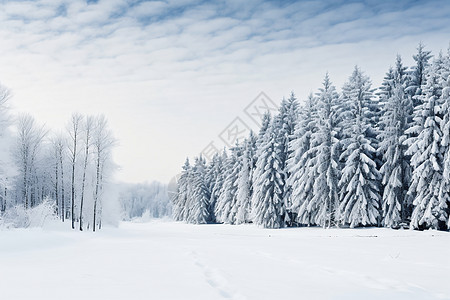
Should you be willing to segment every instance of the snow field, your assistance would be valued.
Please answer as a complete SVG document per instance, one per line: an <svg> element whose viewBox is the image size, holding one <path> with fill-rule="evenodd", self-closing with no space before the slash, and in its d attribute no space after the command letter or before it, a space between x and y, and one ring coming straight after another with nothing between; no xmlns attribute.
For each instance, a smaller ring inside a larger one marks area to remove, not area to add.
<svg viewBox="0 0 450 300"><path fill-rule="evenodd" d="M447 282L450 269L450 259L448 252L450 245L450 236L448 232L427 231L423 232L377 228L367 229L345 229L295 228L276 230L262 229L252 225L194 225L172 222L155 221L148 223L121 223L120 228L106 228L96 233L48 229L6 230L0 232L0 299L181 299L256 299L413 299L450 299L450 287Z"/></svg>

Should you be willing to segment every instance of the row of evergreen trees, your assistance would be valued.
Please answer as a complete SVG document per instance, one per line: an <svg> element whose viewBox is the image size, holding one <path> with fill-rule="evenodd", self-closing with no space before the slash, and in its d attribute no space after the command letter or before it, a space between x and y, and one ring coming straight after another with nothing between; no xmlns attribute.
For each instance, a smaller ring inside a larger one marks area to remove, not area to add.
<svg viewBox="0 0 450 300"><path fill-rule="evenodd" d="M327 74L317 94L311 95L301 107L294 94L282 101L277 115L272 118L268 113L264 117L263 124L258 135L251 133L248 138L221 155L216 155L209 164L200 156L192 166L186 160L178 185L178 192L174 200L173 215L175 219L195 223L219 222L237 224L252 222L270 229L297 225L340 226L381 226L397 228L410 226L415 229L431 228L445 230L449 227L450 186L450 49L445 55L441 52L436 58L419 43L413 68L406 68L398 55L394 67L390 67L379 90L373 89L369 78L357 66L339 94Z"/></svg>

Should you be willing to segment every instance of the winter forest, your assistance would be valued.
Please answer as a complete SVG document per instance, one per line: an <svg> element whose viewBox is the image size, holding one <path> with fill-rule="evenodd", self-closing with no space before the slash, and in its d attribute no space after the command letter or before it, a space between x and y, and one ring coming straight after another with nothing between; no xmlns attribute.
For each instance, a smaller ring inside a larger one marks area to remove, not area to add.
<svg viewBox="0 0 450 300"><path fill-rule="evenodd" d="M94 231L102 226L102 220L105 194L104 189L115 168L111 156L111 152L115 144L115 140L108 126L108 121L103 115L95 116L86 116L76 113L72 115L64 131L50 132L45 126L38 123L31 115L25 114L17 116L10 116L8 110L8 101L12 93L5 87L0 87L1 146L2 158L1 164L0 183L2 192L0 196L0 225L7 227L18 227L39 226L43 224L28 224L37 220L42 220L46 218L58 218L63 222L70 222L72 229L90 229Z"/></svg>
<svg viewBox="0 0 450 300"><path fill-rule="evenodd" d="M293 93L281 102L278 113L272 116L266 113L259 132L237 142L235 146L207 162L203 157L196 157L192 163L187 159L178 182L178 193L173 199L173 219L197 224L218 222L232 224L253 223L268 228L280 228L290 226L355 227L373 226L399 228L448 230L450 206L450 50L433 55L420 43L414 56L414 66L405 66L399 55L388 69L381 86L373 87L370 79L357 65L339 92L332 82L332 74L326 74L318 91L300 102Z"/></svg>

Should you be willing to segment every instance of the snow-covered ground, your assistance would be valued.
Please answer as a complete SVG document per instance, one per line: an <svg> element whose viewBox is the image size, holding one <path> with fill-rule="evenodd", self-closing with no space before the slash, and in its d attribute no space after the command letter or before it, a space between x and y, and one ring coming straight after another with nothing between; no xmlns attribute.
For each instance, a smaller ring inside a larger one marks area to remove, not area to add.
<svg viewBox="0 0 450 300"><path fill-rule="evenodd" d="M207 300L218 299L397 299L450 299L450 234L445 232L427 231L423 232L382 229L339 229L302 228L275 230L262 229L251 225L232 226L228 225L190 225L172 222L155 221L148 223L122 223L119 228L106 228L97 233L79 232L46 229L6 230L0 231L0 299L78 299L183 299Z"/></svg>

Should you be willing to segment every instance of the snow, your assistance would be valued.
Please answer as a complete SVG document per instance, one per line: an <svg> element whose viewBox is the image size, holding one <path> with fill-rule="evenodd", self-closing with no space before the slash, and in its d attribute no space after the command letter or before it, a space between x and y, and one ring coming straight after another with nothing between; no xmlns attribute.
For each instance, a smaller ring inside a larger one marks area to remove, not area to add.
<svg viewBox="0 0 450 300"><path fill-rule="evenodd" d="M184 299L250 299L260 300L267 299L409 299L450 299L450 286L447 281L450 270L450 233L431 230L422 232L406 230L394 230L382 228L355 229L294 228L273 230L259 228L253 225L192 225L168 221L153 221L149 223L121 223L119 228L104 228L98 232L74 232L59 228L0 230L0 299Z"/></svg>

